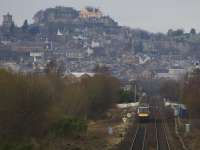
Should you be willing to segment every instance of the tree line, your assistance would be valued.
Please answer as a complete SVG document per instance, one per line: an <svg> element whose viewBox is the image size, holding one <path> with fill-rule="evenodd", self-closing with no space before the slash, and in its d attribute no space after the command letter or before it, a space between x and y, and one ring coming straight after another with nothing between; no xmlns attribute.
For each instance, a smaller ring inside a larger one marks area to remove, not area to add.
<svg viewBox="0 0 200 150"><path fill-rule="evenodd" d="M80 134L84 134L87 130L87 121L91 119L97 119L103 116L104 112L111 107L117 100L120 83L116 78L106 75L100 75L98 74L93 77L85 76L83 78L79 79L69 76L62 78L54 73L50 73L42 75L14 73L9 71L0 70L0 146L0 150L8 149L12 149L21 143L29 143L33 139L37 140L46 137L50 135L54 137L61 136L75 136Z"/></svg>
<svg viewBox="0 0 200 150"><path fill-rule="evenodd" d="M200 116L200 84L200 69L195 69L192 73L187 75L185 80L183 84L182 93L182 97L183 103L185 103L189 109L190 115L193 118L199 118Z"/></svg>
<svg viewBox="0 0 200 150"><path fill-rule="evenodd" d="M200 69L195 69L190 73L186 74L184 78L178 81L172 80L164 80L160 88L160 93L163 98L165 98L179 102L185 104L189 111L189 114L191 118L199 118L200 114L200 73Z"/></svg>

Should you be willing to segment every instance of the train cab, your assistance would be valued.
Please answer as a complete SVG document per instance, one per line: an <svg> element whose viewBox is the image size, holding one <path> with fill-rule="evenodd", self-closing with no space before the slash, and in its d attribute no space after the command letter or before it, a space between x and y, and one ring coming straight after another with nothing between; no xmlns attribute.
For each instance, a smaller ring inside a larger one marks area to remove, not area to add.
<svg viewBox="0 0 200 150"><path fill-rule="evenodd" d="M140 105L137 109L137 117L140 121L145 120L149 120L150 116L150 110L149 105Z"/></svg>

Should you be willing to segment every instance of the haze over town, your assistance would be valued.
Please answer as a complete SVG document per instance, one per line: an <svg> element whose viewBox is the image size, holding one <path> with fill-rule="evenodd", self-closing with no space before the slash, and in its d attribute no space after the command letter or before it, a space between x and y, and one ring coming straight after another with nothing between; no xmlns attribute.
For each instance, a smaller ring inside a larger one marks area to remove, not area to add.
<svg viewBox="0 0 200 150"><path fill-rule="evenodd" d="M200 9L200 2L192 0L68 0L0 0L0 137L0 150L136 150L140 149L175 150L200 150L200 122L200 25L199 19Z"/></svg>

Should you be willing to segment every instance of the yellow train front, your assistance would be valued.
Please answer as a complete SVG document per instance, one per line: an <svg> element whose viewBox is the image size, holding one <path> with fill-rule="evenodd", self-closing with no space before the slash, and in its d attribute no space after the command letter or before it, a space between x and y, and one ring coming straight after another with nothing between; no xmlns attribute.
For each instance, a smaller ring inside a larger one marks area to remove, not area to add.
<svg viewBox="0 0 200 150"><path fill-rule="evenodd" d="M136 116L139 121L149 121L150 117L150 112L149 105L142 105L138 107L137 110L137 116Z"/></svg>

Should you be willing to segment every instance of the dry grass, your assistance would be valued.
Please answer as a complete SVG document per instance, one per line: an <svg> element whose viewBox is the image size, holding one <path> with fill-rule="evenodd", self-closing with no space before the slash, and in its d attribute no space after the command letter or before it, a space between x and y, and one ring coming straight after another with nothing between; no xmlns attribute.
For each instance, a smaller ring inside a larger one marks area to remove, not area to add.
<svg viewBox="0 0 200 150"><path fill-rule="evenodd" d="M191 120L191 124L192 124L191 128L191 132L188 134L184 134L186 133L182 132L182 136L184 137L184 141L189 150L199 150L200 148L200 141L199 143L200 139L200 125L199 127L200 120L198 120L194 119L196 120Z"/></svg>
<svg viewBox="0 0 200 150"><path fill-rule="evenodd" d="M42 145L44 146L39 149L48 150L113 150L117 149L118 144L121 142L122 138L122 134L124 134L126 126L125 125L122 121L120 116L121 112L121 111L117 109L113 109L113 110L109 112L109 116L103 118L103 119L95 121L90 121L88 124L88 129L87 134L79 137L73 138L65 138L49 139L45 139ZM113 134L111 135L108 134L108 127L112 127L113 129Z"/></svg>

